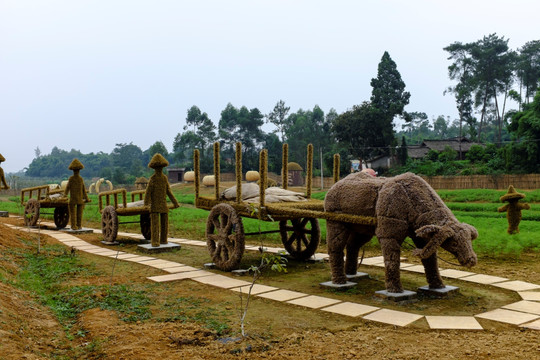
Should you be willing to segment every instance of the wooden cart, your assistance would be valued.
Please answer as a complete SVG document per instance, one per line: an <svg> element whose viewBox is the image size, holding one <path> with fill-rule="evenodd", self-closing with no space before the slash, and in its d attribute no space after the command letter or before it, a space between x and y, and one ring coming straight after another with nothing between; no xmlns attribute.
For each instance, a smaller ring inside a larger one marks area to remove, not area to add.
<svg viewBox="0 0 540 360"><path fill-rule="evenodd" d="M130 193L131 202L127 202L127 191L124 189L117 189L112 191L100 192L98 196L99 211L101 215L102 233L105 241L110 242L115 242L118 232L118 224L138 223L134 221L119 222L118 216L140 216L139 221L141 233L146 240L150 240L151 236L150 215L149 207L144 205L144 200L145 190L134 191ZM169 210L175 207L171 204L168 204Z"/></svg>
<svg viewBox="0 0 540 360"><path fill-rule="evenodd" d="M59 228L65 228L69 222L69 217L68 198L64 196L64 189L51 189L50 185L39 186L21 189L21 205L24 206L24 222L26 226L34 226L37 224L40 214L42 208L54 208L53 216L55 225Z"/></svg>
<svg viewBox="0 0 540 360"><path fill-rule="evenodd" d="M255 218L264 221L279 221L279 230L263 232L268 233L279 232L281 239L286 251L295 259L304 260L308 259L315 253L320 241L320 229L318 219L332 220L337 215L324 211L324 201L316 199L311 199L313 150L312 144L308 145L306 187L306 195L307 201L302 202L276 203L265 203L265 186L261 185L267 183L267 150L261 150L259 162L261 186L259 196L260 202L255 204L247 204L241 200L241 176L236 176L236 187L237 193L235 201L227 201L220 198L219 178L220 172L219 163L219 143L214 143L214 162L215 192L214 197L206 197L200 196L200 176L199 151L195 150L194 155L196 208L211 210L207 220L206 235L207 247L213 262L220 270L229 271L239 267L244 250L246 235L258 235L262 233L244 233L242 217ZM376 219L344 214L340 214L340 221L371 226L375 225ZM284 143L282 162L282 187L287 190L288 176L287 166L288 154L288 146ZM241 144L236 143L236 174L241 174ZM334 183L339 179L339 155L335 154L334 159Z"/></svg>

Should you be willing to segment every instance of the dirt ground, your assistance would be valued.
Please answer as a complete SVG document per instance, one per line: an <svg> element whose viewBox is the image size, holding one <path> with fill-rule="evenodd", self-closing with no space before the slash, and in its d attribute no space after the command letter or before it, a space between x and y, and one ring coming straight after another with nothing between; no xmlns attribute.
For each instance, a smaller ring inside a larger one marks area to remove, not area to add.
<svg viewBox="0 0 540 360"><path fill-rule="evenodd" d="M94 308L81 313L72 331L83 331L87 334L84 338L70 336L47 308L42 305L30 294L10 285L20 268L20 264L4 256L10 249L27 247L22 240L27 234L0 225L0 324L0 359L224 359L434 359L527 359L540 358L540 332L480 319L481 324L487 329L482 331L438 331L420 327L409 327L401 328L358 319L353 323L343 320L343 326L335 326L340 320L340 315L331 315L334 323L328 326L306 323L299 326L292 323L280 329L280 333L266 336L257 336L235 341L225 341L195 322L159 322L152 319L133 323L121 321L116 312ZM481 272L483 267L494 269L490 273L518 280L537 281L540 268L535 255L528 254L519 262L521 270L512 262L501 262L488 258L477 271ZM210 297L216 289L209 286L205 290ZM275 306L269 301L266 306ZM96 348L89 349L90 344Z"/></svg>

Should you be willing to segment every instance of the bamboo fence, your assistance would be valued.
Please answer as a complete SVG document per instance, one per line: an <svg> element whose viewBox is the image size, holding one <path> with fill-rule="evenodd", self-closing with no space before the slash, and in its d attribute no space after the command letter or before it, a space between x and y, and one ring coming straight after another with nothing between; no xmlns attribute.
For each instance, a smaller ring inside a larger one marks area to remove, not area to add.
<svg viewBox="0 0 540 360"><path fill-rule="evenodd" d="M445 189L449 190L462 189L488 189L505 190L511 185L518 189L527 190L540 189L540 174L532 174L512 175L502 174L500 175L481 175L459 176L444 176L422 177L435 189Z"/></svg>

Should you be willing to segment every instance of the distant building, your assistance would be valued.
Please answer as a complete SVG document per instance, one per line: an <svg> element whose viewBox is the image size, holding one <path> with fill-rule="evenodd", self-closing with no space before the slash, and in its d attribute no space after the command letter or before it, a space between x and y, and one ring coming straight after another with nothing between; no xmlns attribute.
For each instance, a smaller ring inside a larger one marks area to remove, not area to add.
<svg viewBox="0 0 540 360"><path fill-rule="evenodd" d="M182 182L184 181L183 176L184 178L185 168L169 168L168 170L167 168L168 174L168 179L169 183L175 183Z"/></svg>
<svg viewBox="0 0 540 360"><path fill-rule="evenodd" d="M433 150L441 152L447 147L449 147L459 153L461 153L461 159L464 159L467 152L470 150L471 146L476 145L485 146L480 143L472 142L463 136L460 140L459 136L458 138L447 139L443 140L425 140L419 145L413 145L407 146L408 157L414 159L421 159L425 157L430 150Z"/></svg>

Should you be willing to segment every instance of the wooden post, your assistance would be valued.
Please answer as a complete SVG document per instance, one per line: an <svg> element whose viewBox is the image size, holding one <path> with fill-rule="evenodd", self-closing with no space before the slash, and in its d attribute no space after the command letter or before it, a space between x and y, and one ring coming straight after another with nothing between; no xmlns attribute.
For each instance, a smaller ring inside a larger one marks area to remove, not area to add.
<svg viewBox="0 0 540 360"><path fill-rule="evenodd" d="M340 173L340 155L338 154L334 154L333 169L333 178L334 184L339 181L340 176L339 171Z"/></svg>
<svg viewBox="0 0 540 360"><path fill-rule="evenodd" d="M235 172L236 178L236 201L237 203L241 203L242 199L242 165L242 160L241 143L237 141L236 146L236 151L235 155L236 163L236 168Z"/></svg>
<svg viewBox="0 0 540 360"><path fill-rule="evenodd" d="M220 169L220 165L219 142L215 142L214 145L214 171L215 185L214 183L215 189L215 199L218 200L219 198Z"/></svg>
<svg viewBox="0 0 540 360"><path fill-rule="evenodd" d="M283 145L282 158L282 188L287 190L288 186L288 144L284 143Z"/></svg>
<svg viewBox="0 0 540 360"><path fill-rule="evenodd" d="M313 146L312 144L308 144L307 151L307 166L306 193L306 198L309 199L311 198L312 186L312 181L313 159Z"/></svg>
<svg viewBox="0 0 540 360"><path fill-rule="evenodd" d="M198 149L194 149L194 173L195 193L195 204L197 204L199 196L200 190L200 154Z"/></svg>

